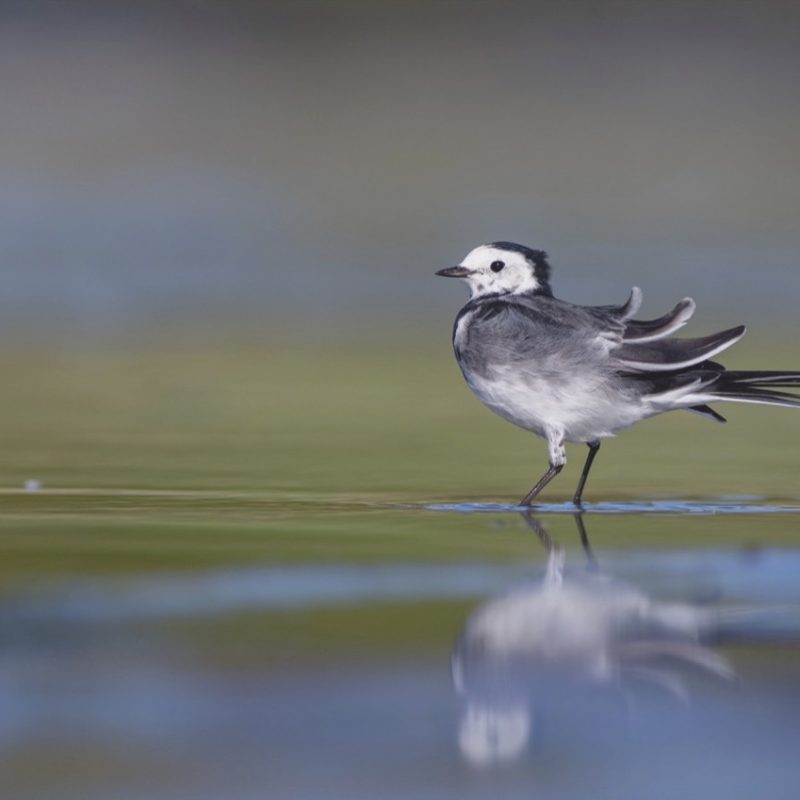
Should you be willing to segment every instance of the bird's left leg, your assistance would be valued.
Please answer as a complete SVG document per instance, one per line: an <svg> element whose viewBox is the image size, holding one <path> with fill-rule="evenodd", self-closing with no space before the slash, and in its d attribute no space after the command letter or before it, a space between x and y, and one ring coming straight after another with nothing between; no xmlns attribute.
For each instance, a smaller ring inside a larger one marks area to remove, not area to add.
<svg viewBox="0 0 800 800"><path fill-rule="evenodd" d="M588 442L589 451L573 500L574 504L579 507L582 505L582 494L592 465L596 455L600 447L600 441Z"/></svg>
<svg viewBox="0 0 800 800"><path fill-rule="evenodd" d="M549 466L548 470L524 498L520 501L520 505L530 505L536 497L554 477L560 473L566 464L566 451L564 445L563 432L549 431L547 435L549 456Z"/></svg>

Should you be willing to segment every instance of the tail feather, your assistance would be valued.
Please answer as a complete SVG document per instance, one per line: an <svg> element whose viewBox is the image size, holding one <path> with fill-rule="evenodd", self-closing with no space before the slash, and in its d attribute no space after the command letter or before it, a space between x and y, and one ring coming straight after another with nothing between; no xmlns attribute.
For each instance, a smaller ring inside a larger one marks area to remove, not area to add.
<svg viewBox="0 0 800 800"><path fill-rule="evenodd" d="M725 417L720 414L708 405L706 404L701 404L688 407L687 410L708 418L720 423L726 423L727 421Z"/></svg>
<svg viewBox="0 0 800 800"><path fill-rule="evenodd" d="M780 371L724 371L708 389L719 399L736 402L775 405L790 407L800 407L800 395L776 390L782 388L800 387L800 372Z"/></svg>
<svg viewBox="0 0 800 800"><path fill-rule="evenodd" d="M769 386L774 387L800 387L800 372L794 371L726 371L722 377L725 383L729 383L733 385L761 387Z"/></svg>
<svg viewBox="0 0 800 800"><path fill-rule="evenodd" d="M717 402L722 401L749 404L778 406L789 408L800 408L800 398L796 398L789 396L782 398L766 395L761 395L757 396L747 395L725 394L726 395L711 396L707 397L709 402Z"/></svg>
<svg viewBox="0 0 800 800"><path fill-rule="evenodd" d="M800 408L800 396L786 392L777 391L744 384L735 384L727 385L723 383L722 385L710 387L709 396L709 401L723 401L771 405Z"/></svg>
<svg viewBox="0 0 800 800"><path fill-rule="evenodd" d="M624 379L641 387L642 396L658 411L682 408L721 422L726 420L709 405L720 402L731 402L800 408L800 371L747 371L727 370L720 364L707 359L693 366L691 357L704 352L722 350L742 336L744 328L736 328L699 340L672 339L649 345L623 345L620 349L630 360L619 360L626 368L618 373ZM650 363L634 363L630 357L640 354L650 355ZM688 364L675 369L673 359L688 356ZM656 364L657 358L662 358L662 364ZM779 391L794 388L795 392Z"/></svg>

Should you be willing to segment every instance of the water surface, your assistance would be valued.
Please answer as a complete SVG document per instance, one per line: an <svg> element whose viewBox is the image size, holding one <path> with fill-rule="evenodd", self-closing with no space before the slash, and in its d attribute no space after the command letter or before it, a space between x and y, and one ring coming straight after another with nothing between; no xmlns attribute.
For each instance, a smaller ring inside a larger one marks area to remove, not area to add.
<svg viewBox="0 0 800 800"><path fill-rule="evenodd" d="M792 546L800 520L793 506L749 499L591 504L579 520L561 503L523 516L514 506L452 503L403 504L364 502L266 504L240 496L265 523L238 545L262 564L232 556L129 569L57 570L24 584L9 582L0 600L0 704L0 760L15 797L104 798L498 797L674 797L677 785L688 796L730 797L793 796L800 706L800 552ZM341 553L303 559L278 547L272 559L259 549L281 539L267 522L275 515L332 539L344 525L353 538L340 537ZM225 540L225 526L184 523L162 542L188 553ZM74 521L61 510L23 544L5 530L2 545L35 556L37 537L75 539ZM77 544L106 554L110 543L132 546L110 515L105 532ZM358 542L367 530L390 529L402 521L383 554ZM159 527L140 521L135 536L157 534ZM161 506L152 496L137 499L155 514ZM414 554L407 549L403 525L414 531ZM123 507L130 493L107 494Z"/></svg>

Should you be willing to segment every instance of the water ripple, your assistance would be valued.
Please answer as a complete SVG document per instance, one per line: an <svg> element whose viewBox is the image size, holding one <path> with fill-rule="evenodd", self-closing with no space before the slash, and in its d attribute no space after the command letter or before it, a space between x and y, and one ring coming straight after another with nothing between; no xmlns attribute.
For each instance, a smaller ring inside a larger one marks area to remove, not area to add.
<svg viewBox="0 0 800 800"><path fill-rule="evenodd" d="M514 504L467 502L426 504L423 509L430 511L461 513L518 513L526 511L532 511L538 514L574 514L580 512L595 514L622 515L664 514L685 515L719 515L800 514L800 505L760 503L737 500L692 501L688 500L655 500L651 501L634 501L586 503L579 510L572 502L540 504L529 507Z"/></svg>

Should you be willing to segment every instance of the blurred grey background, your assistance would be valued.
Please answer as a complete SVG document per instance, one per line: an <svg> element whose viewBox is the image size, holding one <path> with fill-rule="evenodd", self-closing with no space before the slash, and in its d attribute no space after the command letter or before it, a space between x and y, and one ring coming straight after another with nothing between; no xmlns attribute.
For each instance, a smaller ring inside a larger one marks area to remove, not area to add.
<svg viewBox="0 0 800 800"><path fill-rule="evenodd" d="M583 303L621 301L633 282L645 289L645 312L657 313L683 295L692 293L709 315L737 321L793 324L800 290L800 5L786 2L367 2L363 0L244 2L36 2L0 3L0 135L2 247L0 329L5 341L113 341L156 331L201 330L211 337L242 329L254 335L312 338L348 330L413 333L432 324L447 328L464 291L431 275L485 240L510 239L547 249L554 260L556 293Z"/></svg>

